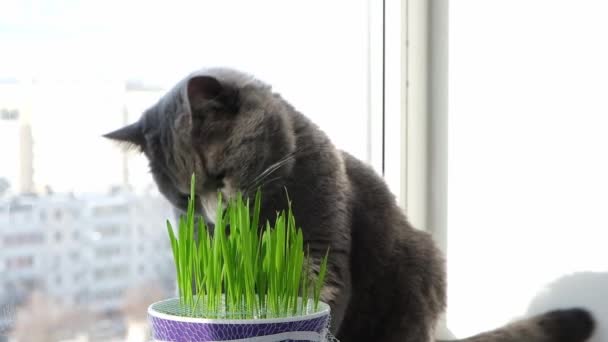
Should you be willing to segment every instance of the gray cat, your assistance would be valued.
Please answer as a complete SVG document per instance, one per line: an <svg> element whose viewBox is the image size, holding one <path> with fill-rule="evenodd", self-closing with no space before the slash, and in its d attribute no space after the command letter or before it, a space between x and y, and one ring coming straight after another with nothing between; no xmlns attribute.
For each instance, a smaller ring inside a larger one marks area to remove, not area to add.
<svg viewBox="0 0 608 342"><path fill-rule="evenodd" d="M292 201L297 222L302 228L312 256L318 261L330 246L330 258L327 283L322 292L322 299L330 304L332 312L332 331L342 342L361 341L433 342L435 325L446 304L446 282L444 260L428 234L412 228L382 179L367 165L345 152L337 150L325 134L266 84L247 74L233 70L217 68L194 73L179 83L136 122L105 136L139 148L148 158L152 174L162 194L178 209L186 208L191 173L195 173L198 181L196 192L201 200L198 209L209 223L214 223L217 190L227 199L240 192L249 197L259 187L263 191L262 219L272 219L277 211L286 207L286 189ZM594 325L591 315L581 308L551 312L464 340L479 342L545 342L556 341L571 342L584 341L591 335Z"/></svg>

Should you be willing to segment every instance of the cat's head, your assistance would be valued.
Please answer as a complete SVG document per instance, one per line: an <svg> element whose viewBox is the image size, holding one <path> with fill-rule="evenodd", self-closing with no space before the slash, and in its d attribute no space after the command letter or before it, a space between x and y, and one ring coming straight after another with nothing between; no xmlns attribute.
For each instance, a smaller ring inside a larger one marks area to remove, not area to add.
<svg viewBox="0 0 608 342"><path fill-rule="evenodd" d="M288 112L288 105L272 92L269 86L249 75L228 69L208 69L192 74L179 83L152 107L143 113L142 117L136 122L104 136L138 148L148 159L151 172L160 191L173 205L182 210L186 208L192 172L196 175L196 192L199 197L201 208L208 220L214 221L218 191L222 192L224 198L232 198L239 192L249 197L259 186L270 185L269 180L283 177L290 172L292 165L291 155L295 149L295 141ZM280 165L276 170L272 165Z"/></svg>

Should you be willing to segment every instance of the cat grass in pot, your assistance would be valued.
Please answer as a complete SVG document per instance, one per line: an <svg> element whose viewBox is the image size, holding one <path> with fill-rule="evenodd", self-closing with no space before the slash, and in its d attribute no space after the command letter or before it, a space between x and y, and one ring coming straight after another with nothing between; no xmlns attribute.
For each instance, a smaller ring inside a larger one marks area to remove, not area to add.
<svg viewBox="0 0 608 342"><path fill-rule="evenodd" d="M168 220L167 226L175 263L179 297L158 302L151 305L148 310L154 341L281 341L288 340L311 341L324 341L326 337L330 310L328 305L320 301L320 294L327 268L327 254L323 260L317 277L310 277L310 260L304 251L304 241L301 229L297 228L292 209L278 213L273 224L266 222L262 230L258 229L259 225L261 194L258 190L252 207L242 196L228 202L225 209L219 194L215 226L212 234L202 219L195 214L194 175L186 214L180 217L176 233Z"/></svg>

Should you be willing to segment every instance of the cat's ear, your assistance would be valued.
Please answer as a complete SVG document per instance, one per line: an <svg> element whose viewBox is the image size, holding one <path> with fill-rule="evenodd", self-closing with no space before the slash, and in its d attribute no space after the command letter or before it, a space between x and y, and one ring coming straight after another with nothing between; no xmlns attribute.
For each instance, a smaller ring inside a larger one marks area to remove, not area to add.
<svg viewBox="0 0 608 342"><path fill-rule="evenodd" d="M192 110L195 111L203 106L207 101L215 99L223 92L223 86L216 78L209 76L195 76L190 79L187 84L187 94L189 103Z"/></svg>
<svg viewBox="0 0 608 342"><path fill-rule="evenodd" d="M133 147L141 149L144 147L145 139L141 125L142 124L138 121L109 133L103 135L104 137L121 143L125 143L129 147Z"/></svg>

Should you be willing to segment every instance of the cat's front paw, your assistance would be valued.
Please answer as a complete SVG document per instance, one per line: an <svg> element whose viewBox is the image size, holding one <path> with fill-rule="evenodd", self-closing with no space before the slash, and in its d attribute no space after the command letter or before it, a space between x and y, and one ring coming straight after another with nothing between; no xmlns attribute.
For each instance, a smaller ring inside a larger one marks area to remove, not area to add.
<svg viewBox="0 0 608 342"><path fill-rule="evenodd" d="M337 286L325 285L321 290L320 296L321 300L322 301L333 307L333 304L335 304L336 300L340 294L340 290Z"/></svg>

